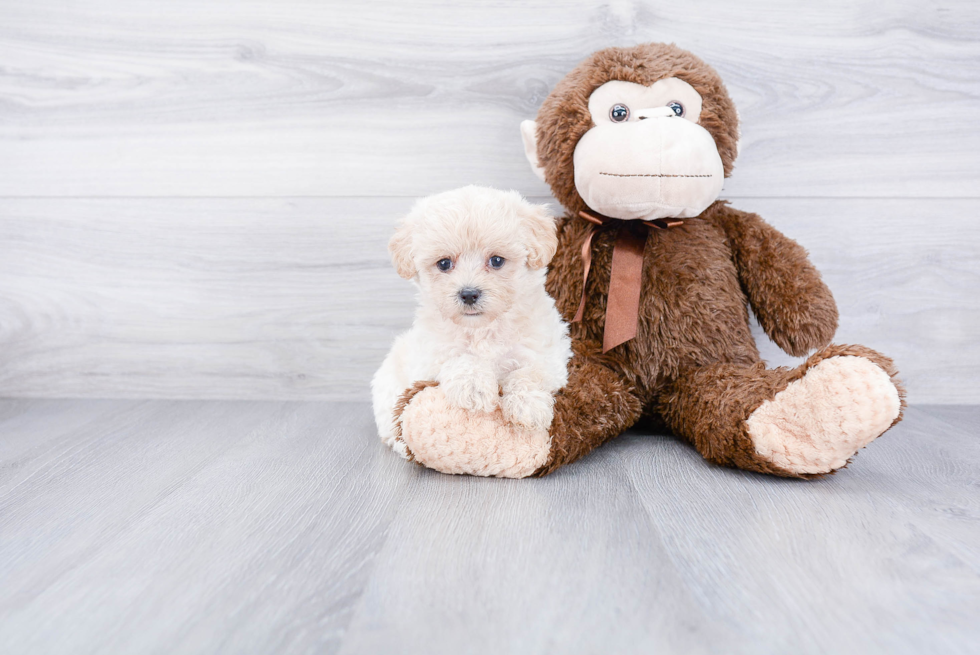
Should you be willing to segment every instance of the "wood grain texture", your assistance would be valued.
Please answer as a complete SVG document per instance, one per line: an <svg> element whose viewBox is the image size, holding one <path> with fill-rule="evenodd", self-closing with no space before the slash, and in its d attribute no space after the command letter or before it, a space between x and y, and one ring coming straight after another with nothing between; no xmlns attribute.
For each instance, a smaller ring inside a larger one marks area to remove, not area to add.
<svg viewBox="0 0 980 655"><path fill-rule="evenodd" d="M395 220L410 207L411 199L122 199L0 200L0 397L104 397L336 399L366 399L367 384L397 332L410 326L415 304L413 287L395 275L385 249ZM837 297L842 317L837 341L866 344L895 358L915 402L980 403L980 202L975 200L741 199L734 205L758 213L805 246ZM755 334L766 358L773 364L793 363L757 329Z"/></svg>
<svg viewBox="0 0 980 655"><path fill-rule="evenodd" d="M979 453L976 438L980 413L975 408L944 426L911 410L907 424L861 454L852 469L814 485L715 468L679 441L636 434L616 439L583 461L539 482L529 494L520 482L498 485L493 481L464 480L448 495L444 478L428 474L413 483L422 496L399 511L341 652L391 652L403 644L428 644L430 652L449 653L463 645L477 652L696 653L739 652L970 652L978 630L973 619L980 606L977 541L980 506L968 472ZM432 638L432 625L442 626L439 639ZM487 510L466 511L481 501ZM476 621L466 610L479 607Z"/></svg>
<svg viewBox="0 0 980 655"><path fill-rule="evenodd" d="M444 476L402 462L380 446L365 402L280 402L289 399L364 399L369 377L414 310L413 290L392 271L384 248L394 222L417 196L473 182L547 195L524 162L517 125L534 114L551 87L586 54L606 46L670 40L701 55L723 75L743 118L741 156L724 194L807 246L842 307L838 341L864 343L896 358L914 402L980 403L980 6L968 0L665 3L594 0L523 3L237 1L39 0L0 7L0 397L0 441L0 653L14 655L53 653L613 653L972 653L980 641L980 497L980 409L976 406L912 406L903 422L836 476L807 484L715 468L677 439L631 432L546 480L504 481ZM764 354L773 364L792 362L755 329ZM198 399L49 401L45 397Z"/></svg>
<svg viewBox="0 0 980 655"><path fill-rule="evenodd" d="M980 227L980 207L953 201L876 200L855 202L806 199L790 202L778 200L744 199L733 203L739 208L758 213L776 227L805 246L833 292L841 313L836 343L859 343L879 350L894 359L908 387L911 402L956 404L980 402ZM754 334L763 356L771 365L796 365L804 360L786 355L755 325Z"/></svg>
<svg viewBox="0 0 980 655"><path fill-rule="evenodd" d="M528 170L518 134L519 121L533 117L551 87L589 52L608 46L667 40L692 50L719 69L743 117L742 154L726 192L731 196L977 197L980 142L980 6L971 0L879 2L872 1L655 3L593 0L475 4L425 0L410 2L199 1L99 0L80 3L40 1L4 4L0 33L0 196L416 196L468 183L485 183L538 195L548 192Z"/></svg>
<svg viewBox="0 0 980 655"><path fill-rule="evenodd" d="M66 652L271 653L652 653L972 653L980 637L980 504L974 478L980 459L980 406L911 407L904 422L862 452L848 469L818 482L786 480L713 467L676 438L628 433L547 479L518 481L446 476L406 463L381 447L365 403L54 401L0 401L0 433L32 448L8 449L0 438L0 652L11 655Z"/></svg>
<svg viewBox="0 0 980 655"><path fill-rule="evenodd" d="M23 466L31 471L14 485L0 479L0 647L3 653L108 652L330 652L342 635L373 558L386 537L385 529L405 485L418 471L392 457L370 438L374 423L365 406L265 403L119 402L93 426L85 415L88 404L68 405L81 419L67 439L45 439L45 416L64 404L34 405L29 415L36 421L39 448ZM4 457L0 471L19 463ZM66 632L68 616L80 623Z"/></svg>
<svg viewBox="0 0 980 655"><path fill-rule="evenodd" d="M394 274L385 248L395 219L412 204L409 199L352 201L250 199L236 200L80 201L0 201L0 253L0 324L3 328L0 374L7 381L0 395L299 398L361 395L397 328L410 324L415 300L409 286Z"/></svg>

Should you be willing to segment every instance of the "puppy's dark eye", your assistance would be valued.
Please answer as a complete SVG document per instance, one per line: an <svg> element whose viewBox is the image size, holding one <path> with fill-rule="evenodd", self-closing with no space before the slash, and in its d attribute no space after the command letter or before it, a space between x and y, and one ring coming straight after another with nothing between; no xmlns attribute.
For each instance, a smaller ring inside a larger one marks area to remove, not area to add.
<svg viewBox="0 0 980 655"><path fill-rule="evenodd" d="M489 260L489 266L494 269L500 269L504 265L505 261L504 257L496 256L492 256Z"/></svg>
<svg viewBox="0 0 980 655"><path fill-rule="evenodd" d="M446 258L439 260L436 264L437 268L441 271L446 272L450 271L453 267L453 263L451 259Z"/></svg>
<svg viewBox="0 0 980 655"><path fill-rule="evenodd" d="M665 105L672 110L676 116L680 117L684 115L684 108L682 104L676 101L672 101Z"/></svg>
<svg viewBox="0 0 980 655"><path fill-rule="evenodd" d="M630 115L630 110L626 105L620 104L615 104L610 110L609 117L610 115L610 120L617 123L627 121Z"/></svg>

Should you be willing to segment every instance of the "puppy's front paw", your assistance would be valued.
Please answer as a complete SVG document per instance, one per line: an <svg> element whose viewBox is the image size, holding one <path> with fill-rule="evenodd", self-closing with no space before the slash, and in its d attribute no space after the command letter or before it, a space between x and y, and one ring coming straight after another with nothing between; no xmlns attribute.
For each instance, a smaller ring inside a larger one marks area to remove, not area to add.
<svg viewBox="0 0 980 655"><path fill-rule="evenodd" d="M548 430L553 418L553 398L551 394L541 390L513 392L503 394L501 405L505 419L519 426L535 430Z"/></svg>
<svg viewBox="0 0 980 655"><path fill-rule="evenodd" d="M490 370L477 369L461 374L455 375L441 382L445 397L450 404L460 408L473 411L492 412L497 407L499 399L499 387L495 377Z"/></svg>

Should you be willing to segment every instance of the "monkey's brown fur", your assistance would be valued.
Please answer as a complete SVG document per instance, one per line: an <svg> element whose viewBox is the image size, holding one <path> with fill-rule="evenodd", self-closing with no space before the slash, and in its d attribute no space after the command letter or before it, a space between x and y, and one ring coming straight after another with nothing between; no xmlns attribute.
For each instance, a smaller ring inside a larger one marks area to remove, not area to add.
<svg viewBox="0 0 980 655"><path fill-rule="evenodd" d="M617 227L602 229L594 238L584 320L571 326L575 354L570 364L570 383L556 397L550 460L536 473L541 476L573 461L634 424L643 413L661 417L668 428L689 440L706 459L715 463L784 476L811 477L787 471L757 455L744 423L753 411L822 360L839 355L863 356L881 367L895 383L905 403L892 360L862 346L827 346L837 329L838 313L831 293L809 261L803 248L764 222L759 216L737 210L718 200L698 217L670 230L650 230L645 247L638 336L602 355L601 347L613 244ZM541 107L537 120L538 159L557 199L570 211L558 224L559 248L549 270L548 287L566 321L574 316L582 293L581 246L592 225L576 216L587 207L575 188L572 158L579 139L593 126L587 103L593 91L608 80L622 80L648 85L667 77L677 77L691 84L704 99L700 123L715 139L727 177L734 164L738 132L735 109L719 76L697 57L672 45L652 44L629 48L613 48L595 53L561 81ZM798 356L823 347L798 369L765 369L748 327L750 305L768 336L790 354Z"/></svg>
<svg viewBox="0 0 980 655"><path fill-rule="evenodd" d="M689 83L702 96L702 110L699 122L713 137L722 160L726 178L731 173L737 153L738 131L737 113L724 85L716 72L696 56L673 45L659 44L647 44L628 48L611 48L594 53L559 82L544 102L537 117L537 134L538 160L545 170L545 178L557 200L575 217L579 211L589 209L574 187L573 154L578 141L593 125L588 102L593 91L607 81L617 80L647 85L668 77L677 77Z"/></svg>
<svg viewBox="0 0 980 655"><path fill-rule="evenodd" d="M586 302L583 321L571 324L573 347L568 384L556 395L548 461L534 473L541 476L576 460L646 417L690 441L709 462L777 475L803 478L820 477L805 470L828 471L843 461L794 471L777 464L770 431L759 447L747 427L755 412L785 389L794 402L810 403L810 396L788 393L790 383L809 394L806 380L840 382L839 378L806 377L818 364L832 358L865 360L881 387L891 389L884 423L874 422L875 432L901 419L905 396L891 359L862 346L828 345L836 330L838 315L834 299L802 247L757 217L717 200L697 217L685 219L681 227L648 231L644 252L637 336L603 354L602 342L613 247L619 229L646 230L639 222L609 221L593 237L591 269L585 291ZM719 76L697 57L672 45L652 44L628 48L612 48L595 53L564 78L545 101L537 118L537 159L553 192L569 213L558 221L559 248L550 265L547 286L565 320L572 321L582 296L583 274L582 247L593 225L577 215L588 208L575 187L573 154L581 137L594 126L587 102L596 88L617 79L647 86L670 76L686 81L700 94L703 104L698 122L713 136L727 177L737 154L738 127L735 109ZM800 356L817 351L797 368L767 369L761 361L749 327L749 306L770 338L790 354ZM421 388L432 383L423 383L406 392L395 417ZM863 391L837 385L834 392L860 395ZM767 423L763 413L763 424L783 435L779 423ZM805 426L800 439L813 441ZM789 405L790 413L802 405Z"/></svg>

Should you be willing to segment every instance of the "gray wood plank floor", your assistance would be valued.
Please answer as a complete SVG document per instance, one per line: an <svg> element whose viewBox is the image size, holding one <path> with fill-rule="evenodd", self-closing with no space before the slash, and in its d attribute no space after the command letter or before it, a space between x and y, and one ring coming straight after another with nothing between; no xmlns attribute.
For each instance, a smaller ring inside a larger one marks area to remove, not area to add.
<svg viewBox="0 0 980 655"><path fill-rule="evenodd" d="M861 453L849 469L815 483L783 480L712 467L673 437L630 433L547 479L514 481L445 476L402 462L380 446L364 403L83 400L0 400L0 651L7 655L54 653L504 653L788 653L976 653L980 635L980 502L976 474L980 461L980 406L913 406L900 426Z"/></svg>

